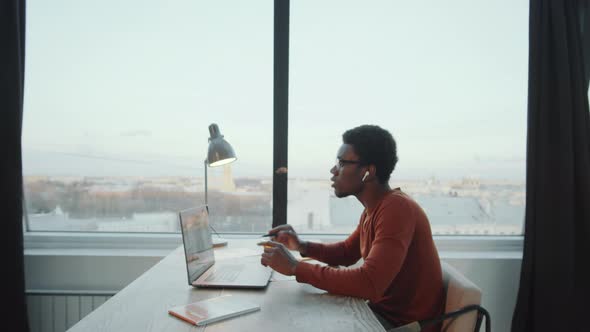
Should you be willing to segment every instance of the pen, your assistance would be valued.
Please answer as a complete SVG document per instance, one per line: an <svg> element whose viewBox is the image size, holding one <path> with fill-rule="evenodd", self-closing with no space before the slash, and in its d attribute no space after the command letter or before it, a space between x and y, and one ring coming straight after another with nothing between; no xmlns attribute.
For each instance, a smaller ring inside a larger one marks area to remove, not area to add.
<svg viewBox="0 0 590 332"><path fill-rule="evenodd" d="M266 235L262 235L261 237L265 237L274 236L277 234L264 234Z"/></svg>

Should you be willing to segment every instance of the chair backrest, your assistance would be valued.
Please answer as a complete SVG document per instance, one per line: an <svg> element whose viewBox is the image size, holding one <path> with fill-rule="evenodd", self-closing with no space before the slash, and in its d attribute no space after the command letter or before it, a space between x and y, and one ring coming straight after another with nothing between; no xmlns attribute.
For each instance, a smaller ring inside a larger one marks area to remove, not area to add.
<svg viewBox="0 0 590 332"><path fill-rule="evenodd" d="M445 313L447 313L458 310L468 305L474 304L481 305L482 291L477 286L457 270L447 263L441 261L443 276L443 280L446 296ZM447 332L470 332L474 331L477 319L477 312L474 311L466 313L455 318L449 319L444 321L442 331Z"/></svg>

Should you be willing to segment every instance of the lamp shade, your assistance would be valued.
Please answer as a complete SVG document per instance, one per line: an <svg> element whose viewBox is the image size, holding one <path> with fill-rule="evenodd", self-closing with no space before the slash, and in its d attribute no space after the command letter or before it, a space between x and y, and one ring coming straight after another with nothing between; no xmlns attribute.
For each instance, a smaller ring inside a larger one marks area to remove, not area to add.
<svg viewBox="0 0 590 332"><path fill-rule="evenodd" d="M237 160L235 153L233 149L229 143L225 140L221 134L218 125L213 123L209 126L209 130L210 134L209 141L207 163L210 167L214 167L224 165L232 162Z"/></svg>

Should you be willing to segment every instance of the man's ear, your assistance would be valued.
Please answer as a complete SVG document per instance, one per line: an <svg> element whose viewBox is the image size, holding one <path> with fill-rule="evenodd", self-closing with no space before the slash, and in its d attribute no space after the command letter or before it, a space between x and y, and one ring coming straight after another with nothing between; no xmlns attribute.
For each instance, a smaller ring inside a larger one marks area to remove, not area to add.
<svg viewBox="0 0 590 332"><path fill-rule="evenodd" d="M376 174L376 167L373 165L369 165L363 174L362 182L364 182L366 181L368 177L377 175Z"/></svg>
<svg viewBox="0 0 590 332"><path fill-rule="evenodd" d="M369 168L370 173L370 177L371 177L376 179L376 166L374 165L370 165Z"/></svg>

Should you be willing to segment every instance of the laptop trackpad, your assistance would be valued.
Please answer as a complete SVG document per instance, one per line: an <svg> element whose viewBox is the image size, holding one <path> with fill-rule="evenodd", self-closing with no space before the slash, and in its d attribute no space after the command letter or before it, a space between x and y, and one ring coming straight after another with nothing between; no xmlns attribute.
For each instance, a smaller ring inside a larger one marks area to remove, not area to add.
<svg viewBox="0 0 590 332"><path fill-rule="evenodd" d="M245 266L244 264L233 264L221 265L221 264L217 266L213 265L213 270L205 280L205 282L231 282L235 281L243 270L244 270Z"/></svg>

